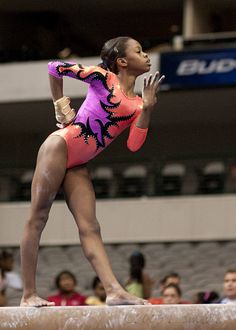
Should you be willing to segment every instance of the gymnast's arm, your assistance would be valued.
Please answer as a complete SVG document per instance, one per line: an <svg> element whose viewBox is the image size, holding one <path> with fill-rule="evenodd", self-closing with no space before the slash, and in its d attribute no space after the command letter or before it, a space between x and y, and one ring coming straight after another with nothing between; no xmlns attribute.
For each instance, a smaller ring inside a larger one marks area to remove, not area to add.
<svg viewBox="0 0 236 330"><path fill-rule="evenodd" d="M145 115L142 115L142 111L134 120L131 125L129 135L127 142L127 146L130 151L135 152L139 150L145 142L148 130L148 124L151 118L147 119ZM149 116L147 113L147 117Z"/></svg>
<svg viewBox="0 0 236 330"><path fill-rule="evenodd" d="M55 74L51 74L49 69L49 80L52 97L55 111L55 115L56 119L58 122L57 127L62 128L66 126L72 122L76 115L75 110L70 107L70 98L65 96L63 96L63 79Z"/></svg>
<svg viewBox="0 0 236 330"><path fill-rule="evenodd" d="M54 75L49 74L49 80L51 92L53 101L55 102L57 100L63 97L63 79L55 77Z"/></svg>
<svg viewBox="0 0 236 330"><path fill-rule="evenodd" d="M63 76L67 76L91 84L97 80L104 80L105 76L107 76L107 71L102 68L98 66L84 66L70 62L66 62L58 60L48 62L48 69L50 84L55 111L55 115L58 122L57 126L62 128L70 124L74 119L76 115L75 110L70 107L70 98L63 95Z"/></svg>
<svg viewBox="0 0 236 330"><path fill-rule="evenodd" d="M104 77L107 73L108 72L99 66L83 66L80 64L78 64L70 62L66 62L58 60L56 60L48 63L48 71L49 75L51 75L59 79L60 79L64 76L66 76L83 81L83 82L90 83L94 81L94 79L98 78L102 76Z"/></svg>
<svg viewBox="0 0 236 330"><path fill-rule="evenodd" d="M151 117L151 114L157 102L157 94L159 87L165 76L161 76L159 79L159 72L155 72L154 78L151 74L148 79L146 77L144 80L144 84L142 92L143 108L131 125L129 136L127 143L129 149L134 152L141 148L146 138Z"/></svg>

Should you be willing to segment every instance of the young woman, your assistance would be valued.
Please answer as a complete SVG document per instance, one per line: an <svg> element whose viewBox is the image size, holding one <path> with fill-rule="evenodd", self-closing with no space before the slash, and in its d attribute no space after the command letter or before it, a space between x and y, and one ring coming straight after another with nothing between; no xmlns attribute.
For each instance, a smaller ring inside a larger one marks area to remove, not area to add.
<svg viewBox="0 0 236 330"><path fill-rule="evenodd" d="M168 285L163 289L162 295L163 297L163 304L180 304L182 303L181 300L182 293L181 290L177 284L172 283Z"/></svg>
<svg viewBox="0 0 236 330"><path fill-rule="evenodd" d="M138 297L147 299L150 298L154 281L144 269L145 269L145 264L146 262L145 257L142 253L138 251L134 251L131 255L129 259L130 265L130 275L125 286L127 292L131 293Z"/></svg>
<svg viewBox="0 0 236 330"><path fill-rule="evenodd" d="M142 98L134 94L135 79L140 75L150 70L150 61L147 54L143 52L140 44L135 40L129 37L119 37L106 42L101 52L102 65L96 66L84 67L80 65L58 61L49 62L49 75L51 90L55 108L56 117L61 128L48 137L39 150L35 172L32 184L31 215L25 227L21 245L22 274L24 283L24 291L20 306L49 306L53 304L37 296L35 281L38 250L41 234L46 224L52 203L60 186L63 185L67 204L77 224L81 242L85 255L93 266L104 287L107 296L106 301L107 305L135 304L146 304L145 300L130 295L120 285L114 275L104 248L100 232L100 227L95 214L95 193L85 164L103 150L125 129L131 127L127 144L129 149L134 152L141 147L145 140L150 120L151 113L157 101L157 90L164 76L160 78L159 73L144 79ZM89 84L87 97L76 115L74 110L70 106L70 99L63 95L63 76L67 76L84 81Z"/></svg>

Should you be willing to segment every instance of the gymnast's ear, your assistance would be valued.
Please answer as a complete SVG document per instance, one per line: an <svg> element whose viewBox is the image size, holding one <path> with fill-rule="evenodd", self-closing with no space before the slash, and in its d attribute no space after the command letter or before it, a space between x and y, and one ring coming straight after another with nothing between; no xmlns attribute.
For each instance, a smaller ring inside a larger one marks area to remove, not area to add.
<svg viewBox="0 0 236 330"><path fill-rule="evenodd" d="M117 66L122 68L126 68L127 66L127 62L126 58L122 57L123 58L117 58Z"/></svg>

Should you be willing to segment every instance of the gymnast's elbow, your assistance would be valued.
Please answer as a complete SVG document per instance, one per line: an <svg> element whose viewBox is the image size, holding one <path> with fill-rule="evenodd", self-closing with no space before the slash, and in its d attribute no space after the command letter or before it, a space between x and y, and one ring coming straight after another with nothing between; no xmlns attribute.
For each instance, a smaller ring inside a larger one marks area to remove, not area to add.
<svg viewBox="0 0 236 330"><path fill-rule="evenodd" d="M135 144L133 143L127 142L127 146L130 151L134 153L135 152L136 152L140 149L142 145Z"/></svg>

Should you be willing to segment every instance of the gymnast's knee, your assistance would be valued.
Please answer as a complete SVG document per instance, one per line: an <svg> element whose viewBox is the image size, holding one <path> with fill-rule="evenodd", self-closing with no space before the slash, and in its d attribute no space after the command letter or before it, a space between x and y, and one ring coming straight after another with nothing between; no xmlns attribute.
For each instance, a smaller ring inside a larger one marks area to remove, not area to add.
<svg viewBox="0 0 236 330"><path fill-rule="evenodd" d="M101 230L99 222L98 223L97 219L93 219L93 221L88 220L84 219L86 220L80 221L79 230L80 237L81 236L87 236L95 234L98 234L98 236L101 232Z"/></svg>
<svg viewBox="0 0 236 330"><path fill-rule="evenodd" d="M90 224L84 225L79 228L79 231L80 239L84 252L86 258L91 262L94 258L96 255L96 251L94 251L93 243L91 246L91 240L95 240L97 236L100 240L101 236L101 231L99 223L96 220L92 225Z"/></svg>
<svg viewBox="0 0 236 330"><path fill-rule="evenodd" d="M26 224L26 227L31 231L32 231L36 232L40 234L43 230L47 222L48 218L48 212L46 211L45 211L36 212L36 213L30 217Z"/></svg>

